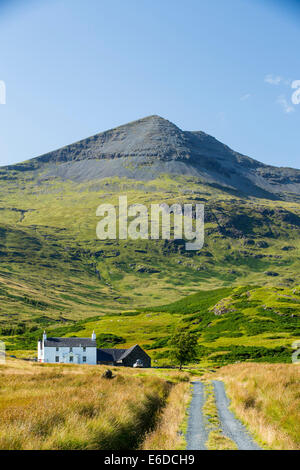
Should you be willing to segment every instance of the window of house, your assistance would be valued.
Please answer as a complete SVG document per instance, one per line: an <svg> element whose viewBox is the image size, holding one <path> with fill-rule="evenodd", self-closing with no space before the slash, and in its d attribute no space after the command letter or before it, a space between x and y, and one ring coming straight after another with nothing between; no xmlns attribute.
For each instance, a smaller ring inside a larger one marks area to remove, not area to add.
<svg viewBox="0 0 300 470"><path fill-rule="evenodd" d="M59 347L56 347L56 351L59 351Z"/></svg>
<svg viewBox="0 0 300 470"><path fill-rule="evenodd" d="M73 352L73 347L70 347L70 352Z"/></svg>
<svg viewBox="0 0 300 470"><path fill-rule="evenodd" d="M56 356L55 358L55 362L59 362L59 356Z"/></svg>
<svg viewBox="0 0 300 470"><path fill-rule="evenodd" d="M70 356L69 358L69 362L73 362L73 356Z"/></svg>
<svg viewBox="0 0 300 470"><path fill-rule="evenodd" d="M83 347L83 352L86 352L86 347Z"/></svg>
<svg viewBox="0 0 300 470"><path fill-rule="evenodd" d="M86 356L83 356L83 361L85 364L86 360Z"/></svg>

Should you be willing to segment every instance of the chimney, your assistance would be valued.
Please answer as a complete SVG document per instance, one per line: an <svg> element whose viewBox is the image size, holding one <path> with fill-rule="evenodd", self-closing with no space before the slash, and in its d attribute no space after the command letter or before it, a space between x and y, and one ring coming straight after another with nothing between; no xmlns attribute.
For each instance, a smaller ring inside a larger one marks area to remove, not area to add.
<svg viewBox="0 0 300 470"><path fill-rule="evenodd" d="M91 337L91 339L95 341L96 339L96 335L94 330Z"/></svg>
<svg viewBox="0 0 300 470"><path fill-rule="evenodd" d="M44 329L43 337L43 341L45 341L47 338L47 336L45 331Z"/></svg>

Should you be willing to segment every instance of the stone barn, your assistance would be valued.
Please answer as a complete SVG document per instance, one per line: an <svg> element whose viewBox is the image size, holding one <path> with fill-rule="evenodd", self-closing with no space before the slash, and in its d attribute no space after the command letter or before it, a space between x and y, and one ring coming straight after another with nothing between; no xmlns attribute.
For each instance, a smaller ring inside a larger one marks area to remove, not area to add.
<svg viewBox="0 0 300 470"><path fill-rule="evenodd" d="M97 364L117 365L121 366L132 367L139 361L142 367L151 368L151 359L148 354L137 344L128 349L116 349L112 348L106 349L97 349Z"/></svg>

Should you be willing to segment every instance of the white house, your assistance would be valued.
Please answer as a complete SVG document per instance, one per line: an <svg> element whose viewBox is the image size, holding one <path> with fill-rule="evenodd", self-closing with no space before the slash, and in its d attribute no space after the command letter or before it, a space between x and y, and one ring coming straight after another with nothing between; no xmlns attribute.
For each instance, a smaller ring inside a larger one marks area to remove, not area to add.
<svg viewBox="0 0 300 470"><path fill-rule="evenodd" d="M64 363L87 364L93 365L102 364L132 367L151 367L151 359L145 351L137 344L127 349L117 349L111 348L97 349L95 332L92 333L91 338L81 338L77 337L61 338L55 337L47 338L45 330L42 340L38 342L38 362L47 363Z"/></svg>
<svg viewBox="0 0 300 470"><path fill-rule="evenodd" d="M67 363L86 364L97 365L97 354L96 335L94 331L90 338L79 338L75 337L71 338L51 338L47 339L47 336L44 330L42 341L38 341L38 362L49 363Z"/></svg>

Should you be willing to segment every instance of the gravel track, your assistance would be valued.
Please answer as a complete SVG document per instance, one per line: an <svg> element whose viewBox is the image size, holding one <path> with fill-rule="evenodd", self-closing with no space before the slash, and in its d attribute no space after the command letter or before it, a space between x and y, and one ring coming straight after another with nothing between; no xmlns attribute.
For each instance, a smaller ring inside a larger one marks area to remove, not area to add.
<svg viewBox="0 0 300 470"><path fill-rule="evenodd" d="M239 450L261 450L242 423L236 419L234 415L229 409L230 402L226 394L224 383L219 381L213 381L214 390L216 403L221 424L221 428L225 436L226 436L236 443ZM187 450L207 450L206 445L208 438L209 432L207 428L207 420L203 414L203 406L205 402L204 384L200 382L193 382L193 391L192 400L189 409L188 427L186 435L187 446Z"/></svg>
<svg viewBox="0 0 300 470"><path fill-rule="evenodd" d="M186 436L187 444L187 450L206 450L205 444L208 438L208 433L205 427L204 417L202 410L204 403L204 387L203 383L199 382L193 382L193 394L191 403L189 408L189 412L188 427Z"/></svg>
<svg viewBox="0 0 300 470"><path fill-rule="evenodd" d="M230 402L226 394L224 383L219 381L213 381L216 402L217 406L222 429L225 435L232 440L237 444L239 450L261 450L259 446L255 442L248 432L244 425L240 421L236 419L234 415L229 409Z"/></svg>

